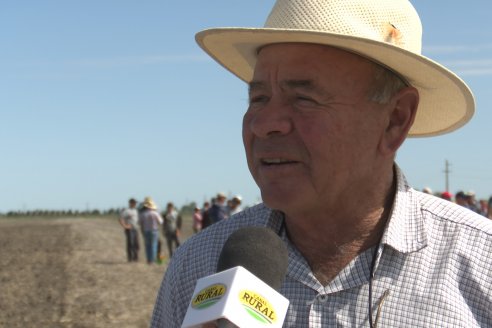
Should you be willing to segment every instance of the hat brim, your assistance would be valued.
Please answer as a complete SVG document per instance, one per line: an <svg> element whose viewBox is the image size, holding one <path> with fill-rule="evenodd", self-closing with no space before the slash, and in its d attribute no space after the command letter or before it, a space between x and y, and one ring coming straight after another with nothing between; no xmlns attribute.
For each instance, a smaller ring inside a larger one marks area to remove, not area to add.
<svg viewBox="0 0 492 328"><path fill-rule="evenodd" d="M196 40L200 47L219 63L231 72L246 82L250 82L253 76L258 50L265 45L279 43L311 43L332 46L360 55L387 67L398 74L419 91L420 99L419 106L414 123L409 132L409 136L416 137L436 136L456 130L468 122L474 114L475 103L472 93L466 84L455 74L441 65L424 56L419 55L390 44L368 39L332 33L305 30L261 28L215 28L202 31L196 34Z"/></svg>
<svg viewBox="0 0 492 328"><path fill-rule="evenodd" d="M156 210L157 208L157 206L155 204L151 203L144 203L143 206L147 208L152 210Z"/></svg>

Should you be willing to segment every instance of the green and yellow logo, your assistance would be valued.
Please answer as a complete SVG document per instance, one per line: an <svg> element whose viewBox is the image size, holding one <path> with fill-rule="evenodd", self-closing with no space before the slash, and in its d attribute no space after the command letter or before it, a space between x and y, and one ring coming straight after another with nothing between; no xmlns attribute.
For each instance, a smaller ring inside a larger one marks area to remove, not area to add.
<svg viewBox="0 0 492 328"><path fill-rule="evenodd" d="M247 290L242 290L239 294L239 299L241 303L249 314L255 319L262 323L267 324L274 324L277 320L277 316L275 310L272 305L267 299L255 292Z"/></svg>
<svg viewBox="0 0 492 328"><path fill-rule="evenodd" d="M213 305L219 301L226 292L227 288L224 284L214 284L203 289L194 296L191 304L192 308L197 309L202 309L207 308Z"/></svg>

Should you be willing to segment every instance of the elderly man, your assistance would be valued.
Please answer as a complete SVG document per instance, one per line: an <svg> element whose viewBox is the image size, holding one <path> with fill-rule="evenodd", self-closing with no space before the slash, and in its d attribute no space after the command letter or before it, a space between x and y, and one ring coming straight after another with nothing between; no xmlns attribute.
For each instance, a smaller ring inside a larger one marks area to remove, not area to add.
<svg viewBox="0 0 492 328"><path fill-rule="evenodd" d="M249 168L261 191L264 204L249 208L231 219L215 225L190 240L178 250L165 275L154 310L152 327L180 327L197 279L215 272L218 257L225 241L232 232L243 226L265 226L275 231L284 240L289 252L289 267L280 292L291 301L283 327L475 327L492 325L492 226L491 222L455 204L412 189L394 160L396 152L407 136L433 136L453 131L467 122L474 112L473 97L465 83L445 68L420 55L421 29L419 17L407 0L278 0L268 18L264 28L222 28L203 31L197 35L198 42L214 59L249 84L249 105L243 120L243 138Z"/></svg>

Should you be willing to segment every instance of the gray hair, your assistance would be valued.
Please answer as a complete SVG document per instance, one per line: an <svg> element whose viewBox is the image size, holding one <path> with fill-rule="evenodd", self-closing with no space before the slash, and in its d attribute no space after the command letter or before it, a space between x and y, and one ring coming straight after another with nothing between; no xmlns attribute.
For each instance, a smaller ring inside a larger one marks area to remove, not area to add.
<svg viewBox="0 0 492 328"><path fill-rule="evenodd" d="M391 97L403 88L409 85L401 77L392 71L382 66L375 63L374 66L374 82L373 86L369 89L368 96L369 100L376 103L381 104L386 104L390 101Z"/></svg>

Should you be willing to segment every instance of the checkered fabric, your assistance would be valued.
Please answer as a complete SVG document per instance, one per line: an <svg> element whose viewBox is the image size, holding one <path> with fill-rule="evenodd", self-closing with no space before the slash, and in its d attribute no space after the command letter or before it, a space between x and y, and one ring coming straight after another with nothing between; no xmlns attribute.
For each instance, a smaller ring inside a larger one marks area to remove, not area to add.
<svg viewBox="0 0 492 328"><path fill-rule="evenodd" d="M409 187L401 171L397 168L398 187L392 211L380 245L373 279L372 316L378 327L492 327L492 221L450 202L417 191ZM369 249L355 258L326 286L321 285L311 271L305 259L289 241L285 233L280 233L289 248L289 261L288 272L280 292L291 301L283 327L369 327L368 302L370 268L374 249ZM215 273L217 261L223 245L232 232L243 226L266 226L280 232L284 214L259 205L242 212L226 221L215 224L192 238L179 248L173 257L159 291L153 314L151 327L180 327L192 296L197 279Z"/></svg>

